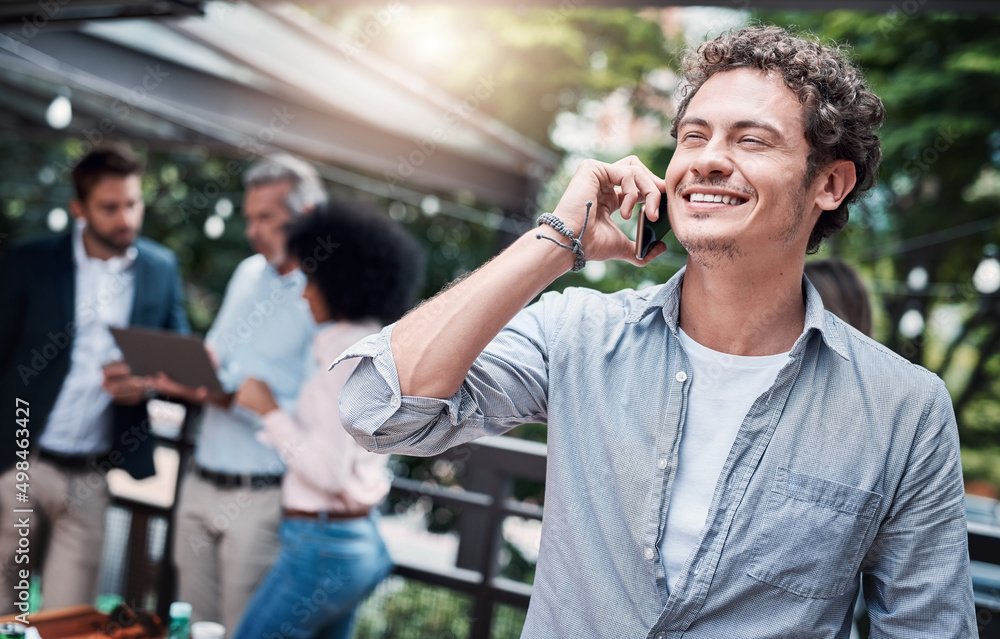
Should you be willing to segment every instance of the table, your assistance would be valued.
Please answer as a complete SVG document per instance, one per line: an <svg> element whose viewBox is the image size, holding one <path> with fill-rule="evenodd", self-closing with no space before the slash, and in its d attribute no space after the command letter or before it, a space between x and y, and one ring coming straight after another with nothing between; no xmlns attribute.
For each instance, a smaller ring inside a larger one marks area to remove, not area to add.
<svg viewBox="0 0 1000 639"><path fill-rule="evenodd" d="M155 633L146 632L141 625L136 625L122 628L120 623L128 617L119 618L119 623L110 625L111 634L105 631L109 628L109 615L98 611L92 606L82 605L62 608L41 610L29 614L30 625L36 628L43 639L99 639L105 637L113 637L123 639L162 639L165 635L165 628ZM15 615L0 617L0 623L15 622Z"/></svg>

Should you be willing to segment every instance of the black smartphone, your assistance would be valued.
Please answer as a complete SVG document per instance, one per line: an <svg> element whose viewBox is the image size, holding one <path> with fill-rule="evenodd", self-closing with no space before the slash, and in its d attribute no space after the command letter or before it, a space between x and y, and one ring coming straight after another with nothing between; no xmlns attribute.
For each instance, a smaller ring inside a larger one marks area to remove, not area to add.
<svg viewBox="0 0 1000 639"><path fill-rule="evenodd" d="M647 219L645 213L645 207L641 208L638 221L635 242L635 254L637 259L644 259L653 244L664 239L671 229L667 212L667 198L665 194L661 194L658 220L654 222Z"/></svg>

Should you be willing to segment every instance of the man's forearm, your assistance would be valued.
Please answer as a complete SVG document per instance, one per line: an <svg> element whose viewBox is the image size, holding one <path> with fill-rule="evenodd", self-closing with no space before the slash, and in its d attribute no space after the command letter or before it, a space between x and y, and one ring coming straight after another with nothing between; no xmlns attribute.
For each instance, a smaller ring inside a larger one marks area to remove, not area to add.
<svg viewBox="0 0 1000 639"><path fill-rule="evenodd" d="M536 235L541 234L565 244L567 239L549 226L541 226L522 236L504 252L464 281L440 294L402 319L392 330L391 348L402 395L445 399L457 392L476 358L515 315L550 283L573 266L576 254ZM585 256L592 260L622 259L642 266L666 249L661 242L643 260L636 260L632 242L611 219L611 213L620 208L629 217L634 205L642 201L656 211L664 183L631 155L613 165L590 160L582 162L553 213L582 242Z"/></svg>
<svg viewBox="0 0 1000 639"><path fill-rule="evenodd" d="M400 320L392 332L391 346L402 395L448 398L458 390L476 358L512 318L548 285L572 266L574 259L573 253L546 240L536 238L536 234L541 233L565 242L564 238L548 227L542 226L523 235L502 253L463 281L439 294Z"/></svg>

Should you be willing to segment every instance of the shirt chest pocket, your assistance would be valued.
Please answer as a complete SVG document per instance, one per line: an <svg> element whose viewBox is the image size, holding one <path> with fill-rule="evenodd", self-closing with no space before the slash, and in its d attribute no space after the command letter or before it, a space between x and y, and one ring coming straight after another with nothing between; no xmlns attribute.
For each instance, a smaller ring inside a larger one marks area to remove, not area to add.
<svg viewBox="0 0 1000 639"><path fill-rule="evenodd" d="M763 509L748 574L755 579L801 596L815 598L830 598L842 595L848 587L853 585L874 519L882 499L881 495L817 477L793 472L781 467L776 474L775 482Z"/></svg>

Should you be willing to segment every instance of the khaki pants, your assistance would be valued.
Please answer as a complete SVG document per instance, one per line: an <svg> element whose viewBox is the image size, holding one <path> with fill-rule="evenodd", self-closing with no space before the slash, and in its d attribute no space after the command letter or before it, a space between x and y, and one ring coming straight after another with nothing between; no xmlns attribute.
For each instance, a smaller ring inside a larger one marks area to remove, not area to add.
<svg viewBox="0 0 1000 639"><path fill-rule="evenodd" d="M277 557L279 549L279 528L281 516L280 486L257 488L221 488L193 474L188 474L184 480L180 496L174 539L174 554L178 568L179 600L191 603L193 607L192 621L214 621L222 623L230 634L235 631L249 600Z"/></svg>
<svg viewBox="0 0 1000 639"><path fill-rule="evenodd" d="M19 571L26 569L33 575L42 575L43 608L52 608L83 604L93 604L96 596L105 532L105 513L110 499L105 474L95 469L66 470L46 461L35 461L36 455L29 456L29 502L16 502L16 469L12 468L0 476L0 615L21 611L14 608L15 586L20 582ZM28 530L28 553L16 554L21 542L20 530ZM27 527L15 527L21 517L29 519ZM33 509L32 513L13 513L14 509ZM29 558L18 563L14 558L25 554Z"/></svg>

